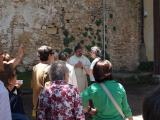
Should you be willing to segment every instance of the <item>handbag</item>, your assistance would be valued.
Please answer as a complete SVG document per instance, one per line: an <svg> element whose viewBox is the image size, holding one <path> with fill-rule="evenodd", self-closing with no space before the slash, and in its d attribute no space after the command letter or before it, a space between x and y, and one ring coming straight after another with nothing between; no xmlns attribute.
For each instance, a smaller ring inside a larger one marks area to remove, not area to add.
<svg viewBox="0 0 160 120"><path fill-rule="evenodd" d="M125 120L125 116L123 112L118 104L115 100L110 92L106 86L102 83L100 83L100 85L105 92L108 96L117 110L124 120Z"/></svg>

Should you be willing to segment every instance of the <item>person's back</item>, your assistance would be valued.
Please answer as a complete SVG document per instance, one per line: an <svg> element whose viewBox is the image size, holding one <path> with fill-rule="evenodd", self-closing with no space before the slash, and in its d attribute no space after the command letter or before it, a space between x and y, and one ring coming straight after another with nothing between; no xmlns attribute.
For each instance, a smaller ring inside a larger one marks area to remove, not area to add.
<svg viewBox="0 0 160 120"><path fill-rule="evenodd" d="M37 120L84 120L84 116L82 108L80 96L77 88L72 85L69 85L68 83L69 71L67 67L66 66L65 62L61 61L56 61L56 62L52 64L50 68L49 73L50 82L47 83L49 84L46 84L39 97L38 109L37 114Z"/></svg>
<svg viewBox="0 0 160 120"><path fill-rule="evenodd" d="M33 104L33 112L32 110L33 117L35 116L35 112L37 105L38 97L40 93L41 89L43 89L44 86L46 81L47 81L47 76L46 72L48 68L49 70L49 66L48 64L40 63L38 64L33 67L32 76L31 86L33 90L33 102L32 100Z"/></svg>
<svg viewBox="0 0 160 120"><path fill-rule="evenodd" d="M48 78L48 74L47 74L49 69L49 65L52 61L53 62L54 57L53 55L54 53L52 48L48 46L44 46L46 45L39 47L38 50L38 56L40 60L40 62L36 65L33 67L32 76L31 86L33 90L33 99L32 97L33 103L33 108L32 115L34 118L36 114L36 110L38 99L38 97L42 88L44 87L45 83L46 82Z"/></svg>
<svg viewBox="0 0 160 120"><path fill-rule="evenodd" d="M94 120L123 120L121 116L117 110L114 106L112 102L108 96L106 94L101 87L99 83L94 83L90 86L81 94L83 102L86 103L88 99L92 99L93 101L94 106L97 110L97 113L93 117ZM111 93L112 95L116 100L116 101L118 104L122 109L124 113L127 117L131 115L131 111L126 98L126 94L124 89L122 85L113 80L109 80L111 81L107 81L103 82L108 89ZM86 106L85 104L84 106Z"/></svg>
<svg viewBox="0 0 160 120"><path fill-rule="evenodd" d="M49 70L49 64L40 63L38 64L33 67L32 78L34 80L30 81L32 82L32 88L38 90L38 91L44 87L44 83L46 78L45 78L44 74L45 76L45 70L46 72L48 68Z"/></svg>
<svg viewBox="0 0 160 120"><path fill-rule="evenodd" d="M108 89L119 106L119 107L122 111L125 117L129 119L129 120L133 120L131 110L128 104L125 90L122 85L114 80L113 81L111 70L112 72L112 64L107 60L101 60L100 58L100 60L96 62L94 67L93 68L93 74L95 79L95 83L94 83L86 89L81 93L82 101L84 109L87 112L91 112L94 113L93 118L93 120L123 120L123 118L114 105L108 95L101 86L102 85L104 85L104 87L108 88ZM88 111L87 107L90 100L92 100L94 107L93 112L92 111L92 109Z"/></svg>
<svg viewBox="0 0 160 120"><path fill-rule="evenodd" d="M38 102L43 103L41 102L45 103L45 105L40 107L48 111L45 113L46 118L50 120L73 120L78 117L80 118L82 116L76 116L77 113L74 113L74 111L77 112L79 111L80 106L79 107L80 102L78 98L79 94L78 89L72 86L73 85L66 84L65 82L58 80L60 81L55 81L51 82L45 86L45 88L42 92L39 98L41 100ZM82 106L81 108L80 110L82 110ZM40 110L42 109L38 109Z"/></svg>

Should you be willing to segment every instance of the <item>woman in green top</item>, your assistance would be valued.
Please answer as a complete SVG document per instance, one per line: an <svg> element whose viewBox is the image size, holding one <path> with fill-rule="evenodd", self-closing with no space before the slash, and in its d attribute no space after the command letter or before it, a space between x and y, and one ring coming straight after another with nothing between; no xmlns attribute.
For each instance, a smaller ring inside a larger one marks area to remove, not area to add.
<svg viewBox="0 0 160 120"><path fill-rule="evenodd" d="M111 74L112 68L112 64L107 60L99 60L95 65L93 69L93 74L95 79L95 83L94 83L83 91L81 94L84 111L88 112L90 110L91 113L95 113L92 117L93 120L123 120L122 116L119 113L115 107L110 99L101 87L99 83L103 83L108 89L118 104L122 110L126 118L130 119L128 120L133 120L131 110L127 101L126 93L124 87L119 83L112 79L112 72ZM91 99L93 103L95 109L90 109L88 108L88 104Z"/></svg>

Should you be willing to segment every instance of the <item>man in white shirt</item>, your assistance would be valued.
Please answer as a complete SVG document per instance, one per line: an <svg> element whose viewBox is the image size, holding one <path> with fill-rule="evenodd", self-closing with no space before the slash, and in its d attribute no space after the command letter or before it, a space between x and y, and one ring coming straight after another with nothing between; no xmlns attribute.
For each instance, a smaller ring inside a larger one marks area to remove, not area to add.
<svg viewBox="0 0 160 120"><path fill-rule="evenodd" d="M90 64L91 64L88 58L83 55L82 50L83 52L81 45L78 44L75 48L75 54L72 56L71 56L69 60L68 59L69 64L73 65L75 70L77 81L79 91L81 92L87 87L88 87L87 75L89 71Z"/></svg>
<svg viewBox="0 0 160 120"><path fill-rule="evenodd" d="M0 120L12 120L11 115L10 104L9 99L9 95L7 90L4 85L2 81L0 79Z"/></svg>

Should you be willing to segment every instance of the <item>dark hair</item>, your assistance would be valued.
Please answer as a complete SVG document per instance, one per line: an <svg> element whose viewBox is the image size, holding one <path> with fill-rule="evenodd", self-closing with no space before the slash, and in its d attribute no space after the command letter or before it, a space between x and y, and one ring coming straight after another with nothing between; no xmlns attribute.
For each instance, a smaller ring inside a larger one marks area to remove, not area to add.
<svg viewBox="0 0 160 120"><path fill-rule="evenodd" d="M160 120L160 87L159 85L158 89L157 89L153 92L147 96L145 98L143 102L143 119L146 120Z"/></svg>
<svg viewBox="0 0 160 120"><path fill-rule="evenodd" d="M68 53L62 51L61 53L60 51L58 58L59 56L59 60L66 61L68 57Z"/></svg>
<svg viewBox="0 0 160 120"><path fill-rule="evenodd" d="M98 83L108 80L112 80L112 72L111 74L112 70L112 64L107 60L102 60L100 59L95 65L93 69L93 74L96 82L100 82Z"/></svg>
<svg viewBox="0 0 160 120"><path fill-rule="evenodd" d="M70 56L73 52L74 51L70 48L66 48L62 51L65 52L67 52Z"/></svg>
<svg viewBox="0 0 160 120"><path fill-rule="evenodd" d="M79 44L77 44L74 49L74 51L77 51L78 49L82 49L82 46Z"/></svg>
<svg viewBox="0 0 160 120"><path fill-rule="evenodd" d="M38 49L38 55L41 61L47 61L48 59L49 54L54 54L54 52L52 48L48 46L44 46L46 45L42 46L39 48Z"/></svg>
<svg viewBox="0 0 160 120"><path fill-rule="evenodd" d="M14 69L13 68L12 64L4 64L4 71L0 74L2 74L0 77L0 78L6 87L8 85L8 81L11 80L15 75L16 77L16 73Z"/></svg>

